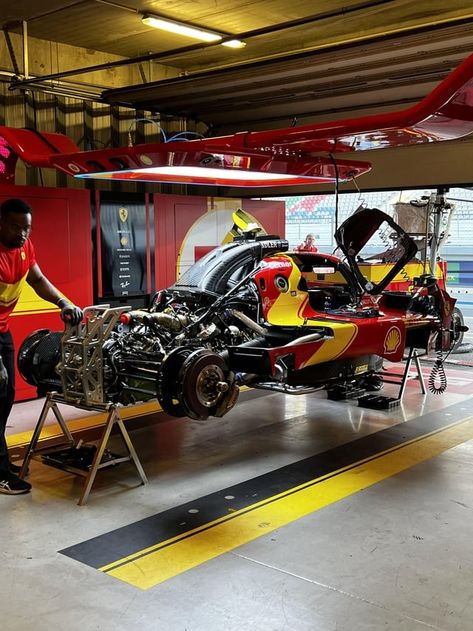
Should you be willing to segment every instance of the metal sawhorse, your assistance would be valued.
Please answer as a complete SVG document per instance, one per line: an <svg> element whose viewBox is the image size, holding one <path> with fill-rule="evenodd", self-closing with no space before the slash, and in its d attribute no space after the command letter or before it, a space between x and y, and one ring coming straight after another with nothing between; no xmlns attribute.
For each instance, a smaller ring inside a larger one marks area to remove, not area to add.
<svg viewBox="0 0 473 631"><path fill-rule="evenodd" d="M382 373L383 382L400 385L400 389L398 395L398 399L402 400L408 381L414 379L418 380L422 394L425 395L427 392L420 362L420 357L417 352L417 349L410 347L408 355L403 359L406 363L405 368L401 376L394 373L390 373L389 371ZM416 373L411 374L411 369L413 360L416 368ZM386 379L385 376L397 378L398 379Z"/></svg>
<svg viewBox="0 0 473 631"><path fill-rule="evenodd" d="M403 359L406 363L402 374L386 371L377 374L381 377L384 383L399 385L399 391L397 397L389 397L384 395L366 394L358 398L358 402L361 407L365 407L373 409L388 410L400 405L407 385L408 381L414 379L418 380L423 395L427 394L419 356L415 347L410 347L408 355ZM415 373L411 375L412 362L414 361L416 369Z"/></svg>
<svg viewBox="0 0 473 631"><path fill-rule="evenodd" d="M147 484L147 478L120 415L118 406L110 403L104 407L99 407L74 405L64 400L62 396L55 392L47 393L45 402L31 440L27 449L20 473L20 478L25 476L32 458L39 459L45 464L84 477L85 479L78 505L82 506L86 503L96 476L99 470L118 465L123 462L132 461L136 468L143 484ZM47 457L68 448L79 448L72 435L58 407L58 403L69 405L78 408L108 413L103 432L91 463L85 469L67 463L47 461ZM51 409L67 441L53 447L36 448L48 414ZM117 426L128 451L128 455L118 456L111 454L104 459L111 434L115 425Z"/></svg>

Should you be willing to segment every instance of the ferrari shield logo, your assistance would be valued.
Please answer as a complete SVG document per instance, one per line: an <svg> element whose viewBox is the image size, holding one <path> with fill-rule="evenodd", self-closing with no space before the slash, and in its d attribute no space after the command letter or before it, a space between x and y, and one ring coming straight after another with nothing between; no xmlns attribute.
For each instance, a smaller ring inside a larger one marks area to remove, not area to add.
<svg viewBox="0 0 473 631"><path fill-rule="evenodd" d="M128 217L128 209L124 207L120 207L118 212L119 214L120 220L125 223Z"/></svg>

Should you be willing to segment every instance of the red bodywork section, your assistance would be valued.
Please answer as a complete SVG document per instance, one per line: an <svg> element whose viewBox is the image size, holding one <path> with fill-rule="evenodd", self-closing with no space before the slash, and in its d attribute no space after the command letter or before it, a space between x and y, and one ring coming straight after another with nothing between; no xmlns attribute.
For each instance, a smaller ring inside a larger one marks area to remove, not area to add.
<svg viewBox="0 0 473 631"><path fill-rule="evenodd" d="M424 330L425 345L433 343L432 333L440 330L440 322L435 317L410 311L404 301L389 300L390 291L376 298L365 294L355 307L348 290L350 271L343 276L339 270L344 267L340 259L332 255L307 254L301 263L297 253L276 254L265 259L261 270L256 273L254 280L260 295L264 319L274 326L306 327L307 335L286 344L266 349L264 353L271 367L272 375L279 373L276 365L279 360L291 355L291 368L295 371L334 360L353 359L366 355L377 355L394 362L400 361L404 356L408 332L415 329ZM447 350L452 342L448 336L451 314L455 301L439 288L437 299L443 327L446 333L443 345ZM311 279L304 276L304 270L310 257L316 273ZM427 289L421 288L417 294L427 296ZM333 305L327 304L333 298L341 303ZM335 272L329 271L332 263ZM321 333L320 339L316 339L317 333Z"/></svg>

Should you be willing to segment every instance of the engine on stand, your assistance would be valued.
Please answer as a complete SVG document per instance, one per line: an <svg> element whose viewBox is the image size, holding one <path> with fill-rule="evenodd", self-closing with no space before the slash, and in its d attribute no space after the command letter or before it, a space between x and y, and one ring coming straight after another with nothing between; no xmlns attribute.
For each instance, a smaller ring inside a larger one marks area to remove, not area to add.
<svg viewBox="0 0 473 631"><path fill-rule="evenodd" d="M22 344L18 357L19 371L27 383L37 386L39 396L50 390L60 391L67 402L82 406L105 406L110 402L128 405L157 398L165 411L173 415L204 419L210 416L223 416L236 402L238 390L233 373L227 368L228 346L252 340L259 328L251 317L235 307L251 312L251 300L246 289L243 296L232 295L227 307L213 308L189 298L177 300L175 294L160 292L151 310L133 310L129 307L92 306L85 309L83 322L76 326L67 326L63 334L44 329L34 332Z"/></svg>

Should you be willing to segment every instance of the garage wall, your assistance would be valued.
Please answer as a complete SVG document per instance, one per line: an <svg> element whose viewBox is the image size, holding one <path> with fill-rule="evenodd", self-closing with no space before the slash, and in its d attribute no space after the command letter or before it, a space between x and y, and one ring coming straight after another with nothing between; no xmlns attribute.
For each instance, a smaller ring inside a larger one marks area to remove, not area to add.
<svg viewBox="0 0 473 631"><path fill-rule="evenodd" d="M371 189L387 189L425 187L433 187L440 185L468 184L473 182L472 160L473 156L473 137L456 141L447 141L423 145L382 150L360 152L360 159L371 161L373 165L371 172L358 178L357 182L360 188ZM344 185L343 189L354 189L349 185Z"/></svg>

